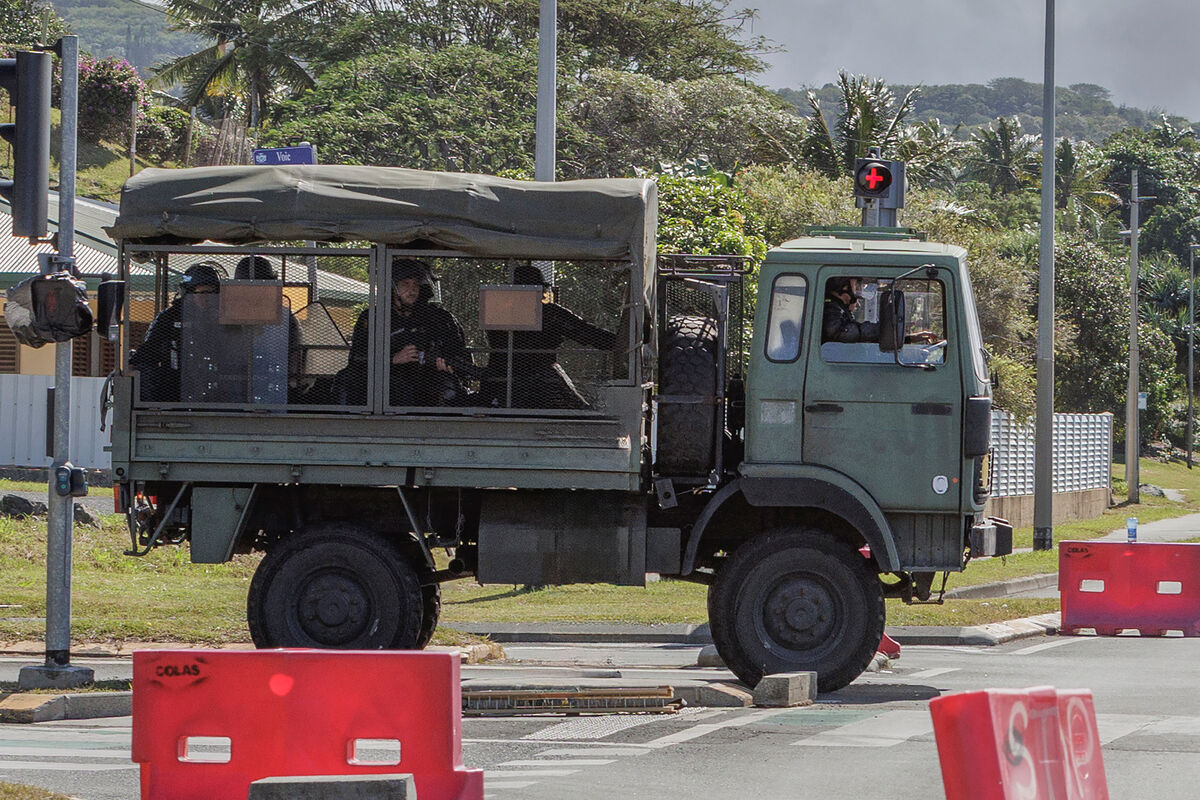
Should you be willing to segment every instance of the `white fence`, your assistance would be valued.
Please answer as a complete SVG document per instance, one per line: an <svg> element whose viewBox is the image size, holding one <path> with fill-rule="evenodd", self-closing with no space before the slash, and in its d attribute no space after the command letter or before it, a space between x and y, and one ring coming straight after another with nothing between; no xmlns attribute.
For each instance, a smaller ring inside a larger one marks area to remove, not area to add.
<svg viewBox="0 0 1200 800"><path fill-rule="evenodd" d="M54 376L0 374L0 466L43 467L50 465L52 459L47 453L47 390L54 385ZM71 381L70 450L71 464L85 468L108 469L111 465L111 455L103 450L110 440L108 432L100 433L100 395L104 378L76 377Z"/></svg>
<svg viewBox="0 0 1200 800"><path fill-rule="evenodd" d="M1112 414L1084 414L1056 413L1053 425L1053 491L1057 493L1110 487L1113 440ZM1031 496L1034 492L1034 450L1035 438L1033 421L1018 423L1006 412L994 411L992 418L992 497Z"/></svg>
<svg viewBox="0 0 1200 800"><path fill-rule="evenodd" d="M46 454L46 390L53 385L53 376L0 374L0 466L41 467L49 465L52 459ZM1112 418L1111 414L1054 414L1054 492L1063 492L1111 486ZM1019 424L1006 412L994 411L992 419L992 496L1007 497L1033 494L1034 477L1034 428L1032 422ZM110 436L99 431L101 378L77 378L71 380L71 460L76 466L103 469L111 467L111 455L104 451Z"/></svg>

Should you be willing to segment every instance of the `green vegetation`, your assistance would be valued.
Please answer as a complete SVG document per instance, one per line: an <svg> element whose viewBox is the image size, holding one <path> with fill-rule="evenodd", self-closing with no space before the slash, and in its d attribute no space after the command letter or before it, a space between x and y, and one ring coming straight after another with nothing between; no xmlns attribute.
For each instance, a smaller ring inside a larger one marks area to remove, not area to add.
<svg viewBox="0 0 1200 800"><path fill-rule="evenodd" d="M49 791L38 787L9 783L0 781L0 800L72 800L68 796Z"/></svg>

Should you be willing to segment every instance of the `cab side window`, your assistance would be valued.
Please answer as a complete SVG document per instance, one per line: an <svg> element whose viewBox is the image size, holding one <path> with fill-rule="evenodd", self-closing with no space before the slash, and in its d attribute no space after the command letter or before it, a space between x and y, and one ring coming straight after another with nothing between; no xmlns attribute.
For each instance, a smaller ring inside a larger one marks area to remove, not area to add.
<svg viewBox="0 0 1200 800"><path fill-rule="evenodd" d="M946 323L945 318L945 287L941 281L925 279L905 279L898 282L884 278L849 276L836 276L827 280L824 289L822 320L821 354L824 361L838 363L896 363L897 354L879 343L891 340L882 330L883 306L894 292L902 293L904 314L903 342L898 361L908 364L940 364L945 362Z"/></svg>
<svg viewBox="0 0 1200 800"><path fill-rule="evenodd" d="M800 335L803 324L807 286L805 278L799 275L780 275L775 280L772 288L768 322L768 333L766 345L766 354L769 360L780 362L788 362L796 360L800 351Z"/></svg>

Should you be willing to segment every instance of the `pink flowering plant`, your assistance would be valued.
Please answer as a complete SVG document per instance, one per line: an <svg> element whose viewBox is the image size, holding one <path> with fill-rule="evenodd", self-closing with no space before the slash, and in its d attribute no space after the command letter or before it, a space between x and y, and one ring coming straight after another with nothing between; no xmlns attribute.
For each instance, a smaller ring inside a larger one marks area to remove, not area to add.
<svg viewBox="0 0 1200 800"><path fill-rule="evenodd" d="M81 138L95 142L101 141L122 142L128 141L131 122L131 105L137 101L139 119L145 115L150 106L148 89L137 73L135 68L123 59L114 58L96 59L87 55L81 55L79 67L79 97L78 101L79 131Z"/></svg>

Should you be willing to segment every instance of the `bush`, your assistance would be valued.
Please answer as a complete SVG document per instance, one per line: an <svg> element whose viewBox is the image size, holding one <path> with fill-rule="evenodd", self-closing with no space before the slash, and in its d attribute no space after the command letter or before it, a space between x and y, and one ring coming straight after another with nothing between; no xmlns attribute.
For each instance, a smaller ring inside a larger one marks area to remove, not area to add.
<svg viewBox="0 0 1200 800"><path fill-rule="evenodd" d="M87 55L81 55L79 68L78 131L81 138L93 142L105 141L124 142L129 138L131 104L136 101L139 107L139 117L144 115L149 106L148 92L145 84L139 77L134 67L124 60L115 58L95 59Z"/></svg>
<svg viewBox="0 0 1200 800"><path fill-rule="evenodd" d="M138 153L143 157L153 161L183 161L183 151L186 143L189 114L181 109L164 106L150 106L138 121L138 134L137 145Z"/></svg>

